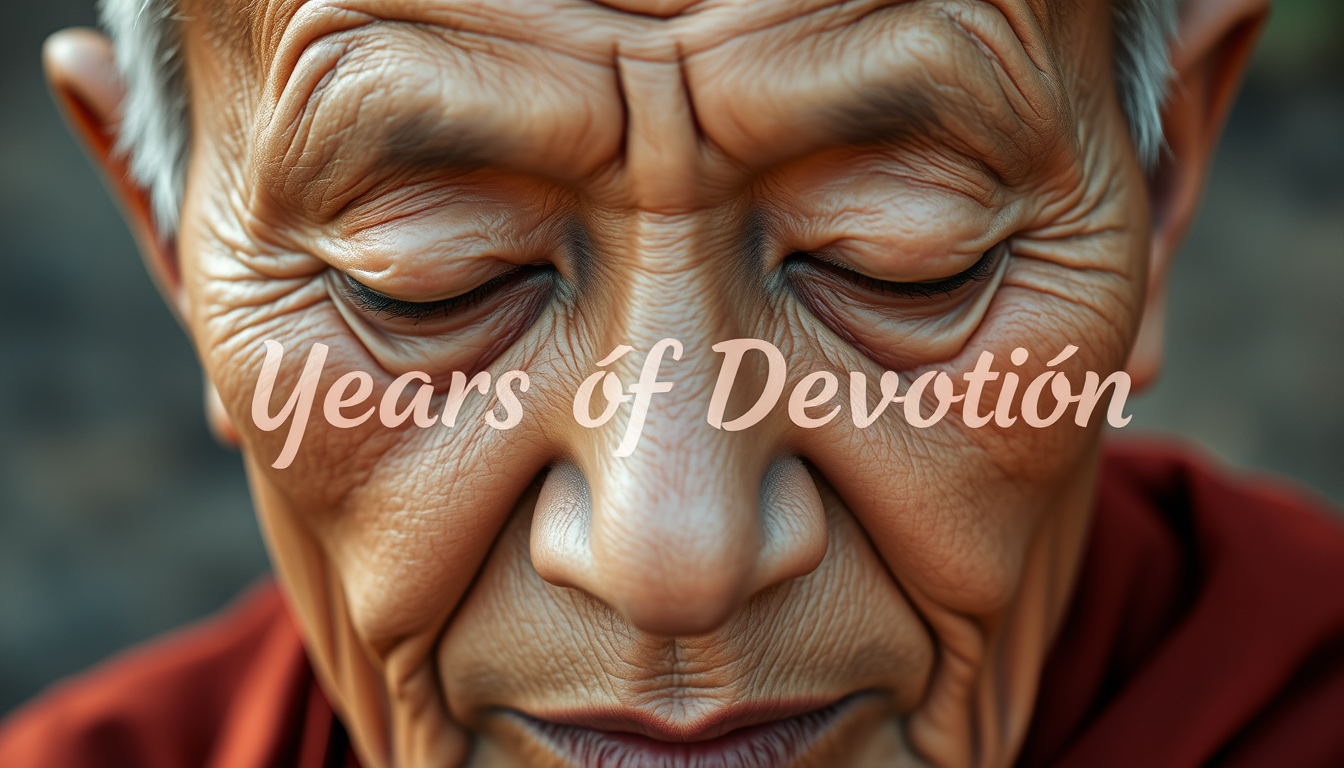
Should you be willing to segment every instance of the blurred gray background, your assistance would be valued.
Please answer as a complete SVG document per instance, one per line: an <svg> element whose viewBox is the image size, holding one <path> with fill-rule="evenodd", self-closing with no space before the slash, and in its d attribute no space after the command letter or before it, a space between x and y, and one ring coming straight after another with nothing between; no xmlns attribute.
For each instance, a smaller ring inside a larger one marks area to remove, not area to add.
<svg viewBox="0 0 1344 768"><path fill-rule="evenodd" d="M93 0L6 0L0 35L0 285L0 715L53 681L88 666L118 649L218 609L267 568L238 456L215 445L204 427L200 376L188 343L156 294L112 203L60 121L40 76L39 46L50 31L94 22ZM1138 427L1182 433L1233 464L1285 473L1344 505L1344 54L1344 1L1280 0L1217 158L1202 215L1174 272L1167 369L1155 390L1132 404Z"/></svg>

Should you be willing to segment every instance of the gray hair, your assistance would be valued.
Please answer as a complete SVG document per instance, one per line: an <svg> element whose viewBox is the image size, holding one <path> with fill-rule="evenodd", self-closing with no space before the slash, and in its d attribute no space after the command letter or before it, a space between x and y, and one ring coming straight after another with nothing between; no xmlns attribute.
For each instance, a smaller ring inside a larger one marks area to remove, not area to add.
<svg viewBox="0 0 1344 768"><path fill-rule="evenodd" d="M149 193L156 224L167 237L176 232L185 185L190 133L190 117L176 0L99 0L99 18L113 40L119 71L126 88L118 148L128 156L131 176ZM1153 170L1164 146L1161 116L1172 74L1168 46L1175 33L1179 0L1113 0L1115 51L1114 71L1120 102L1128 119L1131 141L1144 168Z"/></svg>
<svg viewBox="0 0 1344 768"><path fill-rule="evenodd" d="M99 0L99 18L112 39L120 74L126 89L117 148L128 157L130 174L149 194L153 214L160 231L166 236L175 235L185 188L190 128L189 104L176 0Z"/></svg>

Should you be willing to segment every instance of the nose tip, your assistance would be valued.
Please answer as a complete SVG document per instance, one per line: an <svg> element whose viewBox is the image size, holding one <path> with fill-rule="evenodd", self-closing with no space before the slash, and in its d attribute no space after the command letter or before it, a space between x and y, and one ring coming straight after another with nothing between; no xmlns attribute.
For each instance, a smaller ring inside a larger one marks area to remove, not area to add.
<svg viewBox="0 0 1344 768"><path fill-rule="evenodd" d="M539 575L555 585L583 590L617 612L631 627L662 636L691 636L705 634L723 625L754 595L774 585L813 572L825 556L827 541L825 512L817 487L804 464L794 456L775 460L751 482L721 470L714 479L688 471L671 483L636 476L602 477L596 493L579 467L568 463L553 468L543 484L534 515L531 540L532 563Z"/></svg>

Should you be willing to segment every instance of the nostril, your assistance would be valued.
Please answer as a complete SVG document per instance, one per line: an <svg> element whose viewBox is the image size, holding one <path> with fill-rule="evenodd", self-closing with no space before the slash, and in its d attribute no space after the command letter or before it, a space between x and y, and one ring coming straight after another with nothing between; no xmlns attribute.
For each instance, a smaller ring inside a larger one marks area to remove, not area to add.
<svg viewBox="0 0 1344 768"><path fill-rule="evenodd" d="M563 462L550 469L539 493L534 512L530 542L531 555L534 568L543 579L558 586L576 587L592 566L589 539L592 505L590 488L582 471L573 463Z"/></svg>
<svg viewBox="0 0 1344 768"><path fill-rule="evenodd" d="M760 513L763 551L761 555L757 589L762 589L785 580L805 575L819 567L825 556L828 544L825 508L815 482L804 463L797 456L786 456L772 462L762 480L760 492Z"/></svg>
<svg viewBox="0 0 1344 768"><path fill-rule="evenodd" d="M652 634L692 636L707 633L727 621L749 597L776 584L811 573L823 562L828 546L826 511L818 487L805 463L792 455L772 461L756 483L723 467L700 468L700 483L682 475L673 486L659 485L654 471L608 478L607 496L600 481L595 492L583 470L571 462L560 463L550 469L537 496L531 527L530 548L533 568L542 579L558 587L578 589L605 603L633 626Z"/></svg>

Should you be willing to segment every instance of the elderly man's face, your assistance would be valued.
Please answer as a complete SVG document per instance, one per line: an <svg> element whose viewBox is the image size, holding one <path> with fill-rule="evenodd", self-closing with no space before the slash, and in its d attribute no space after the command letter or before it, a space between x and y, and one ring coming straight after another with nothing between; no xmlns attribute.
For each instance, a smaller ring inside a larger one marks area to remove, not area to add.
<svg viewBox="0 0 1344 768"><path fill-rule="evenodd" d="M797 428L780 409L750 431L713 430L703 419L721 359L709 347L728 338L758 337L784 350L791 384L812 371L899 372L906 383L924 370L970 371L981 353L1031 352L1017 372L1027 381L1069 343L1081 348L1068 371L1123 368L1144 302L1148 232L1143 183L1111 85L1109 5L923 0L912 2L453 1L403 3L356 0L203 11L188 28L195 145L179 242L188 322L210 377L241 434L262 522L320 673L368 762L406 766L790 765L993 764L1009 758L1023 734L1045 645L1061 617L1085 525L1098 428L967 427L957 411L929 430L887 417L860 431L845 417L815 431ZM377 393L406 371L425 371L442 390L455 372L527 370L526 418L509 432L486 426L487 397L469 397L454 426L337 428L315 419L292 467L271 469L285 432L261 432L248 417L267 338L286 345L276 409L316 341L331 347L319 394L345 372L371 371ZM625 417L591 431L574 423L571 395L617 345L636 349L611 368L632 382L648 348L668 336L683 343L633 456L613 457Z"/></svg>

